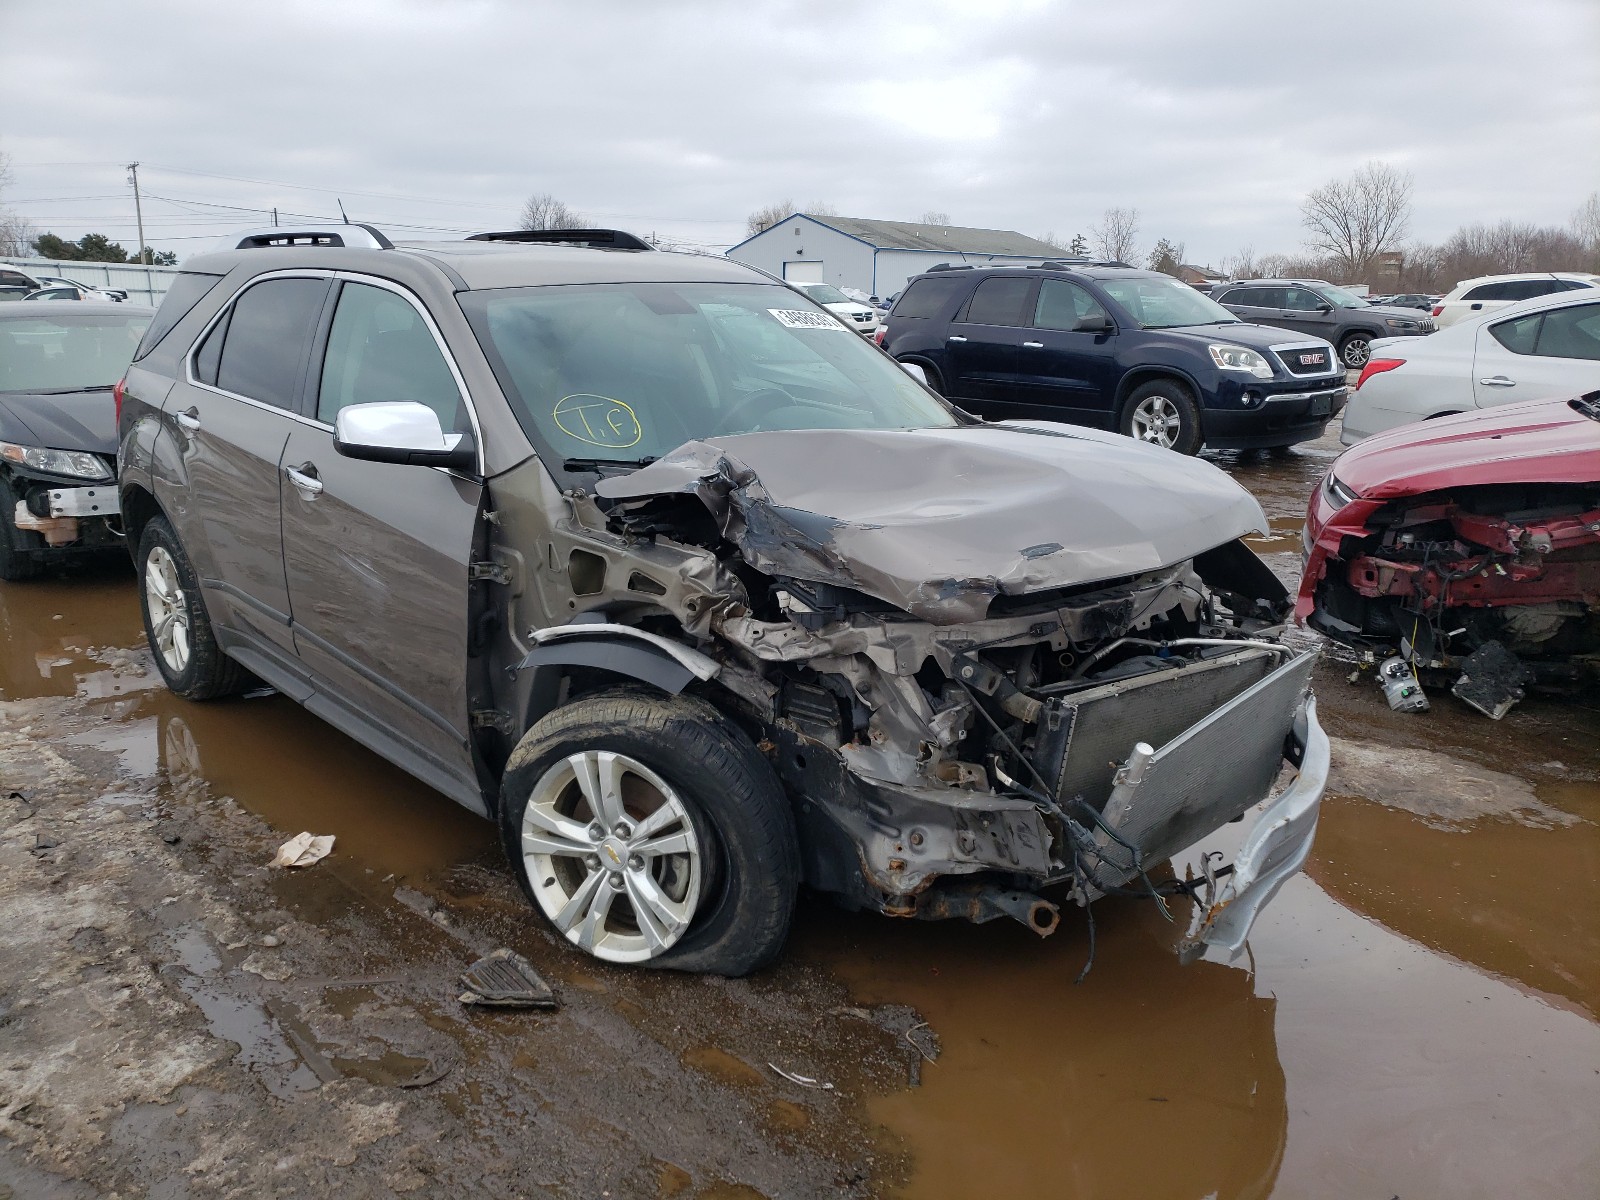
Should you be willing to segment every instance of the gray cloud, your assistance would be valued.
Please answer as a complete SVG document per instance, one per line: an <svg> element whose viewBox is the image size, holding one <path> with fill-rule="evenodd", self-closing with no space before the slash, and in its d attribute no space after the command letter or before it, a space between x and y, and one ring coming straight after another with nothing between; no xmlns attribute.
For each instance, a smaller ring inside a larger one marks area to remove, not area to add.
<svg viewBox="0 0 1600 1200"><path fill-rule="evenodd" d="M187 250L202 236L257 218L195 201L331 214L338 194L354 219L461 229L509 225L527 193L548 190L603 222L712 245L738 240L746 212L775 199L826 200L844 214L904 218L937 208L961 223L1070 234L1088 229L1107 205L1139 207L1144 245L1166 235L1213 262L1247 242L1261 252L1297 246L1299 198L1314 185L1380 157L1416 174L1415 235L1438 239L1462 222L1506 217L1560 223L1600 181L1600 7L1587 0L1282 3L906 3L593 0L587 4L401 2L248 4L11 0L0 9L0 144L19 164L12 195L39 225L67 235L98 228L134 240L120 161L141 159L150 242ZM114 198L70 203L44 199L72 195Z"/></svg>

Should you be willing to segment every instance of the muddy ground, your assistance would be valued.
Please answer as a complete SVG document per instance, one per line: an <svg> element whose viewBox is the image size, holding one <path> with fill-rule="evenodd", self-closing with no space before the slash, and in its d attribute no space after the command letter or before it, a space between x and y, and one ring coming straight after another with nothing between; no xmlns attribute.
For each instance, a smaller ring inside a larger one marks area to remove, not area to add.
<svg viewBox="0 0 1600 1200"><path fill-rule="evenodd" d="M1428 715L1397 717L1343 656L1326 656L1317 685L1338 768L1311 865L1260 919L1245 958L1180 967L1171 954L1181 928L1136 900L1098 904L1094 970L1075 986L1089 946L1080 913L1044 942L1017 926L916 925L805 904L785 962L757 978L738 982L609 969L580 958L536 923L517 894L487 826L276 696L190 706L165 693L143 647L131 571L115 562L0 593L0 1196L557 1196L909 1196L1482 1198L1594 1197L1600 1175L1600 701L1529 700L1495 724L1439 694ZM1331 438L1286 458L1216 455L1266 505L1275 533L1258 547L1285 577L1296 572L1302 499L1337 449ZM558 991L560 1012L492 1013L462 1006L458 975L477 955L500 945L524 952ZM266 866L279 843L302 829L338 837L330 858L292 874ZM774 1066L833 1085L811 1089L781 1078Z"/></svg>

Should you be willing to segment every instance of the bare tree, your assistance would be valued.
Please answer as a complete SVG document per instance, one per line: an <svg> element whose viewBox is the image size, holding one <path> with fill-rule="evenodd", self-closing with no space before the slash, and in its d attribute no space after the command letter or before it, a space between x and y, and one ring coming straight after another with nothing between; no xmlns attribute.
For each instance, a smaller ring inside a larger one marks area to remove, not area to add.
<svg viewBox="0 0 1600 1200"><path fill-rule="evenodd" d="M753 236L771 227L798 211L793 201L789 199L785 199L756 210L747 217L746 228L748 236Z"/></svg>
<svg viewBox="0 0 1600 1200"><path fill-rule="evenodd" d="M936 210L930 210L923 213L918 219L920 223L947 227L950 223L950 217L948 213Z"/></svg>
<svg viewBox="0 0 1600 1200"><path fill-rule="evenodd" d="M1411 209L1412 175L1380 162L1373 160L1343 180L1332 180L1309 193L1302 205L1302 223L1308 232L1307 246L1333 259L1349 281L1362 280L1372 271L1379 253L1393 249L1406 233Z"/></svg>
<svg viewBox="0 0 1600 1200"><path fill-rule="evenodd" d="M1149 269L1177 277L1182 266L1186 248L1184 242L1173 242L1165 238L1160 238L1149 255L1148 263Z"/></svg>
<svg viewBox="0 0 1600 1200"><path fill-rule="evenodd" d="M827 202L819 201L812 201L799 211L806 215L816 217L826 217L838 215L835 207Z"/></svg>
<svg viewBox="0 0 1600 1200"><path fill-rule="evenodd" d="M1090 233L1096 253L1103 259L1121 262L1129 262L1137 256L1135 239L1139 229L1139 213L1137 209L1116 207L1105 210L1100 223L1091 229Z"/></svg>
<svg viewBox="0 0 1600 1200"><path fill-rule="evenodd" d="M551 230L584 228L590 223L586 217L549 193L538 193L530 196L523 206L519 219L519 228L526 230Z"/></svg>
<svg viewBox="0 0 1600 1200"><path fill-rule="evenodd" d="M10 156L0 150L0 256L23 257L32 253L32 244L39 231L25 217L3 203L5 191L14 180Z"/></svg>
<svg viewBox="0 0 1600 1200"><path fill-rule="evenodd" d="M1224 258L1221 264L1222 270L1232 279L1249 279L1261 277L1253 245L1247 244L1234 254Z"/></svg>
<svg viewBox="0 0 1600 1200"><path fill-rule="evenodd" d="M1596 254L1600 254L1600 192L1591 192L1574 214L1571 223L1573 233Z"/></svg>

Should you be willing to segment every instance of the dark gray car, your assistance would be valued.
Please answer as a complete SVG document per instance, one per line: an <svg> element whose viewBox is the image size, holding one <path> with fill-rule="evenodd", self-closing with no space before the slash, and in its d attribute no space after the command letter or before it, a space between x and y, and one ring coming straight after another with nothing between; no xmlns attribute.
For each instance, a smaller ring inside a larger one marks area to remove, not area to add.
<svg viewBox="0 0 1600 1200"><path fill-rule="evenodd" d="M741 974L779 953L801 882L858 906L918 918L1011 916L1047 934L1063 900L1190 890L1199 902L1186 949L1240 948L1255 914L1310 850L1329 753L1308 688L1312 657L1279 644L1285 590L1240 538L1268 526L1250 495L1212 466L1107 433L1036 422L986 426L953 409L828 313L777 280L728 260L655 252L625 234L495 235L475 241L397 246L358 226L252 235L235 251L194 259L177 279L127 377L121 419L121 493L150 642L167 685L196 701L232 695L259 678L500 827L509 858L529 898L570 942L605 960ZM1271 796L1230 874L1186 885L1150 877L1159 863ZM1287 753L1299 776L1273 797Z"/></svg>
<svg viewBox="0 0 1600 1200"><path fill-rule="evenodd" d="M1245 321L1312 334L1334 344L1347 369L1361 369L1370 357L1370 342L1376 338L1424 335L1434 331L1432 319L1412 308L1370 305L1354 294L1320 280L1261 279L1236 282L1211 294L1220 304Z"/></svg>

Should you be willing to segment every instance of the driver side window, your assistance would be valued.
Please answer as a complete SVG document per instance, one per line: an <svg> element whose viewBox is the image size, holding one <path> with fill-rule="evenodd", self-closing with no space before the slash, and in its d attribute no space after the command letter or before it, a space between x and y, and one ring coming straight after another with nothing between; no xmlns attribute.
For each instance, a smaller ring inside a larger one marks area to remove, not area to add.
<svg viewBox="0 0 1600 1200"><path fill-rule="evenodd" d="M411 401L421 403L435 411L445 432L467 432L460 392L431 330L413 305L401 296L383 288L347 281L341 291L324 358L316 412L317 420L333 426L341 409L354 404Z"/></svg>
<svg viewBox="0 0 1600 1200"><path fill-rule="evenodd" d="M1314 312L1325 306L1327 302L1309 289L1296 287L1286 289L1285 301L1283 306L1286 310L1302 312Z"/></svg>
<svg viewBox="0 0 1600 1200"><path fill-rule="evenodd" d="M1041 282L1033 323L1036 328L1071 331L1083 317L1093 315L1106 316L1105 310L1085 288L1067 281L1054 279L1046 279Z"/></svg>

